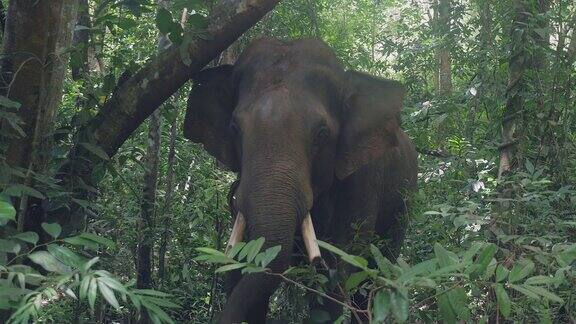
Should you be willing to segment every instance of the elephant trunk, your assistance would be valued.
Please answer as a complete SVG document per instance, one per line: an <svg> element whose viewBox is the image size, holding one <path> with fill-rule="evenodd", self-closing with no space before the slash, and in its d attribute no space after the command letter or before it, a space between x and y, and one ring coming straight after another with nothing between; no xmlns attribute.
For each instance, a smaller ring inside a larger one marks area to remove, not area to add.
<svg viewBox="0 0 576 324"><path fill-rule="evenodd" d="M232 237L243 237L235 232L243 228L243 217L247 231L246 239L253 240L262 236L265 240L262 251L270 247L280 245L281 249L278 255L268 266L274 273L280 273L289 267L290 263L295 232L308 212L311 202L307 202L302 189L305 183L300 182L295 174L295 168L290 168L290 172L281 172L277 170L266 175L243 171L240 185L237 192L238 207L241 212L237 218ZM236 285L230 295L225 309L220 320L221 323L233 323L245 321L251 323L264 322L269 298L279 283L279 278L269 274L261 273L245 274Z"/></svg>

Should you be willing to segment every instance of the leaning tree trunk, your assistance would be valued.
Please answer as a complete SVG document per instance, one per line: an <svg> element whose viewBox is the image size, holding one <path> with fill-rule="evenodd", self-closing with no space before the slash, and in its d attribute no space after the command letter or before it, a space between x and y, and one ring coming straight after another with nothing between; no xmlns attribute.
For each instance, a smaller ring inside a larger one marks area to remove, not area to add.
<svg viewBox="0 0 576 324"><path fill-rule="evenodd" d="M187 32L184 38L189 40L184 46L173 46L154 57L136 73L123 83L105 104L94 119L89 122L87 126L80 130L78 136L84 138L102 150L109 156L113 156L119 148L136 128L169 97L181 87L195 73L199 71L251 27L257 23L266 13L273 9L280 0L226 0L220 2L211 15L210 24L202 38ZM77 146L70 152L67 165L62 168L59 177L69 184L73 178L79 177L86 183L91 183L90 176L94 165L90 161L91 153L81 146ZM79 225L74 220L82 217L73 217L79 209L73 205L72 211L58 209L50 212L48 218L65 226L68 232L76 230ZM74 195L81 196L85 195L84 190L74 187Z"/></svg>
<svg viewBox="0 0 576 324"><path fill-rule="evenodd" d="M25 178L13 178L11 182L31 186L35 185L33 175L44 172L50 159L50 148L55 114L61 99L63 82L68 60L68 49L70 45L77 7L77 0L40 1L34 0L11 0L9 3L3 42L2 78L6 83L2 85L2 94L22 105L16 113L21 121L22 133L7 125L2 125L3 130L14 136L7 145L6 160L9 166L26 170ZM44 213L41 199L37 197L30 197L23 193L20 198L18 213L18 230L36 230L41 234L40 225Z"/></svg>

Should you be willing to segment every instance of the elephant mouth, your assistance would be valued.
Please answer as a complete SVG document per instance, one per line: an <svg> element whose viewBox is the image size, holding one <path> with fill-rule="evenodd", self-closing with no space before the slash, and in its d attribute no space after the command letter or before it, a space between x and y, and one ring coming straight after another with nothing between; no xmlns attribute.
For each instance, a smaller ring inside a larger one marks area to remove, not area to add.
<svg viewBox="0 0 576 324"><path fill-rule="evenodd" d="M308 256L309 263L313 263L321 258L321 255L310 213L308 212L302 222L300 227L301 233ZM236 217L228 243L226 248L226 252L239 242L242 241L246 226L246 220L244 216L241 212L238 212Z"/></svg>

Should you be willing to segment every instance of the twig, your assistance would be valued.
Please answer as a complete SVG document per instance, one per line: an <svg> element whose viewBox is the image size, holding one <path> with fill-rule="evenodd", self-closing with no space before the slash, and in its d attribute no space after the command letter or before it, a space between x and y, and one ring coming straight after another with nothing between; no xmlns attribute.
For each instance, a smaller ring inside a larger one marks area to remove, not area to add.
<svg viewBox="0 0 576 324"><path fill-rule="evenodd" d="M340 305L354 312L360 313L367 314L368 310L362 310L345 303L322 292L306 286L303 284L288 278L280 273L275 273L266 271L266 274L278 277L287 282L295 285L298 287L310 292L312 292Z"/></svg>

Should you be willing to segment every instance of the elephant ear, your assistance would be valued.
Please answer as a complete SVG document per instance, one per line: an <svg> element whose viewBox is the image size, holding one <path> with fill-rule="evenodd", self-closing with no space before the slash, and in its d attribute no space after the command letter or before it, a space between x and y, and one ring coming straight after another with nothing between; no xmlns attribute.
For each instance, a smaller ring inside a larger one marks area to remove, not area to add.
<svg viewBox="0 0 576 324"><path fill-rule="evenodd" d="M183 130L185 137L197 143L202 143L205 149L227 168L233 171L238 171L238 159L234 145L234 135L229 126L232 113L236 105L236 92L232 76L234 67L230 65L223 65L217 67L204 70L193 76L195 83L189 96Z"/></svg>
<svg viewBox="0 0 576 324"><path fill-rule="evenodd" d="M403 86L395 81L378 78L365 74L353 71L348 71L344 98L344 102L339 142L336 159L335 172L338 179L344 179L372 160L380 157L398 145L398 136L400 113L405 91Z"/></svg>

